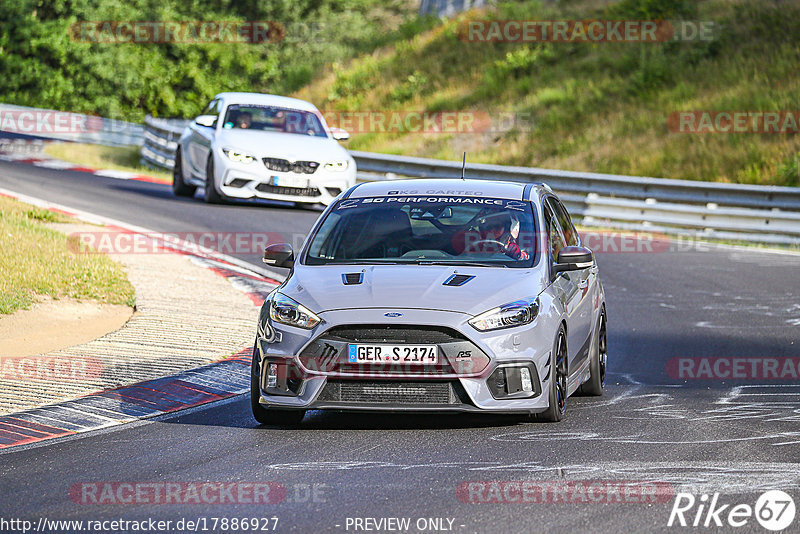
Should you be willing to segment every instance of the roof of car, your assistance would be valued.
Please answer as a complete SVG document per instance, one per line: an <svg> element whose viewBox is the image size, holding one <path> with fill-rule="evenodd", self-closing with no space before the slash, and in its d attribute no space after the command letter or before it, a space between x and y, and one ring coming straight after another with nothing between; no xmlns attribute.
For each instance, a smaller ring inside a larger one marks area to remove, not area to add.
<svg viewBox="0 0 800 534"><path fill-rule="evenodd" d="M289 97L260 93L234 92L224 92L216 95L215 98L221 98L225 100L227 104L246 104L272 106L276 106L305 111L318 111L314 105L306 101Z"/></svg>
<svg viewBox="0 0 800 534"><path fill-rule="evenodd" d="M478 196L494 198L515 199L532 198L531 193L525 194L526 186L530 185L532 190L550 189L545 184L471 179L463 180L455 178L451 179L414 179L383 181L364 183L351 190L349 198L357 198L396 195L442 195L465 196Z"/></svg>

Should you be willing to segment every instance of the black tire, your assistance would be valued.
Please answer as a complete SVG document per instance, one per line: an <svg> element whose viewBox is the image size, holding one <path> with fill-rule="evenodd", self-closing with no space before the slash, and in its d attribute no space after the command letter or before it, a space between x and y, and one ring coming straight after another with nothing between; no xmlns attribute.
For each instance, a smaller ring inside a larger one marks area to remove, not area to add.
<svg viewBox="0 0 800 534"><path fill-rule="evenodd" d="M559 422L564 418L566 410L567 392L567 380L568 376L567 367L567 339L566 334L562 325L559 329L551 356L551 360L549 372L552 374L549 382L550 386L548 389L549 403L548 410L537 415L536 420L547 422Z"/></svg>
<svg viewBox="0 0 800 534"><path fill-rule="evenodd" d="M219 204L223 202L224 198L216 189L214 183L214 170L213 155L208 158L206 169L206 175L204 199L206 203L213 204Z"/></svg>
<svg viewBox="0 0 800 534"><path fill-rule="evenodd" d="M177 149L175 157L175 163L173 171L173 177L172 188L173 192L176 196L187 197L193 197L198 187L186 184L183 178L182 167L182 155L180 149Z"/></svg>
<svg viewBox="0 0 800 534"><path fill-rule="evenodd" d="M260 388L259 384L260 376L257 346L254 345L252 362L251 367L251 389L250 393L252 413L257 422L263 425L276 426L296 426L301 422L305 415L305 410L283 410L270 408L266 408L259 403L260 393Z"/></svg>
<svg viewBox="0 0 800 534"><path fill-rule="evenodd" d="M605 309L602 309L598 324L597 337L597 342L591 357L590 366L590 379L579 387L579 392L581 395L594 396L602 396L605 383L607 356L606 319Z"/></svg>

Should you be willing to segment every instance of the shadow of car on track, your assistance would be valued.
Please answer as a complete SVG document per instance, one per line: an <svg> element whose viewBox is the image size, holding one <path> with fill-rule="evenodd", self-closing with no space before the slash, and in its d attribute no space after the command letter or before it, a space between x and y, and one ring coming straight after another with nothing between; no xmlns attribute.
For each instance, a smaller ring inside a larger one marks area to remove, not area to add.
<svg viewBox="0 0 800 534"><path fill-rule="evenodd" d="M169 184L161 184L145 182L124 182L112 185L111 188L116 190L148 197L163 199L173 202L218 208L244 207L261 208L287 209L313 213L321 213L325 207L320 204L316 204L297 208L294 203L274 200L243 200L229 199L223 204L206 205L202 200L203 190L199 189L195 196L190 198L175 196L172 192Z"/></svg>
<svg viewBox="0 0 800 534"><path fill-rule="evenodd" d="M526 419L522 416L511 415L427 413L395 413L328 411L314 410L307 412L305 417L299 425L285 427L269 425L260 425L253 419L250 408L248 394L237 396L235 402L212 403L201 409L187 413L177 413L161 420L161 423L263 430L278 429L290 429L298 431L327 430L368 430L427 429L459 429L505 427L525 423Z"/></svg>

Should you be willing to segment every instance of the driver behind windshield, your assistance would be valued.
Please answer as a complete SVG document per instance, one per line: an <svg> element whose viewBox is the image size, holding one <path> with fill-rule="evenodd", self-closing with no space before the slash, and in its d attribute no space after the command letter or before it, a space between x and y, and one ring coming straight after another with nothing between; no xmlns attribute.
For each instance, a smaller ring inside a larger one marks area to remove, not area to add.
<svg viewBox="0 0 800 534"><path fill-rule="evenodd" d="M242 112L237 115L236 121L236 127L239 128L246 129L250 127L252 123L252 115L248 112Z"/></svg>
<svg viewBox="0 0 800 534"><path fill-rule="evenodd" d="M518 242L520 230L520 221L515 215L511 215L509 218L489 217L485 223L481 235L481 242L476 243L478 250L487 250L487 247L480 247L485 244L496 249L498 245L502 247L502 252L508 256L516 260L525 260L529 259L528 253L520 248Z"/></svg>

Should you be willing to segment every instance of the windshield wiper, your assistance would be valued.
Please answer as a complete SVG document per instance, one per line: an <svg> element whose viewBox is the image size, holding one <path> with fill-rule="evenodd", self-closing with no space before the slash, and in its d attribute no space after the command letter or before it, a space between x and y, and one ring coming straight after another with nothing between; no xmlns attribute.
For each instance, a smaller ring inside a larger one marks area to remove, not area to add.
<svg viewBox="0 0 800 534"><path fill-rule="evenodd" d="M459 266L491 267L508 267L505 263L462 261L455 260L451 261L435 260L419 260L413 263L421 265L436 265Z"/></svg>
<svg viewBox="0 0 800 534"><path fill-rule="evenodd" d="M366 260L338 261L326 262L325 265L340 265L344 266L349 265L374 265L397 264L403 264L408 262L402 262L394 260L388 260L374 259L372 260Z"/></svg>

